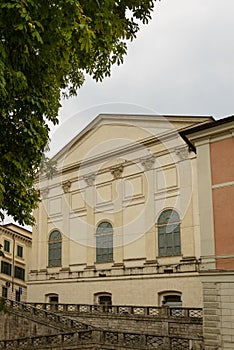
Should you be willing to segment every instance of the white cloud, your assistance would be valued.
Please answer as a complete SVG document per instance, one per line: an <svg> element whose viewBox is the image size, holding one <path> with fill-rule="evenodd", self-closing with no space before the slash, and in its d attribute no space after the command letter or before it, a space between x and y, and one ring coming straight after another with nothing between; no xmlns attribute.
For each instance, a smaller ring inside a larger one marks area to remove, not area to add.
<svg viewBox="0 0 234 350"><path fill-rule="evenodd" d="M85 111L91 107L100 106L89 110L89 119L93 119L99 112L118 112L118 105L121 112L126 112L122 109L125 103L136 107L130 107L136 112L138 104L155 113L168 114L212 115L218 118L234 113L234 23L233 19L234 11L234 0L228 0L222 1L218 0L163 0L156 3L154 16L149 25L143 26L136 40L129 44L129 50L124 65L113 68L111 77L98 84L88 78L84 86L80 89L78 97L63 102L63 107L60 112L60 117L63 121L68 119L73 115L79 112ZM78 114L78 127L83 128L87 117L81 118L82 113Z"/></svg>

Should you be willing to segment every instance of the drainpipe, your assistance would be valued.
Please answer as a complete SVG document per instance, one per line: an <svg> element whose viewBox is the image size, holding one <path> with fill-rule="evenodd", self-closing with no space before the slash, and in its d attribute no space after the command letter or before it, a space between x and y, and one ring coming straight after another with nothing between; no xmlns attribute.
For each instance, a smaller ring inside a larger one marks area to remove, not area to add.
<svg viewBox="0 0 234 350"><path fill-rule="evenodd" d="M15 236L13 233L13 249L12 264L12 294L14 291L14 276L15 260Z"/></svg>

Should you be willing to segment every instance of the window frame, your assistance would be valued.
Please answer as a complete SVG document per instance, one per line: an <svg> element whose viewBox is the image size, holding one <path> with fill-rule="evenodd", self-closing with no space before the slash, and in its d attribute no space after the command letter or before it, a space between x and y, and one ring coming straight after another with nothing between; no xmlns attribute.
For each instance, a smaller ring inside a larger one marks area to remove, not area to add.
<svg viewBox="0 0 234 350"><path fill-rule="evenodd" d="M158 295L159 306L167 306L171 308L177 308L182 307L183 303L182 297L182 293L181 291L171 290L164 290L166 291L159 292ZM181 299L175 302L169 301L168 301L169 298L176 298ZM176 305L174 304L173 306L173 303L176 303Z"/></svg>
<svg viewBox="0 0 234 350"><path fill-rule="evenodd" d="M19 266L15 265L14 268L14 277L23 281L25 281L25 269Z"/></svg>
<svg viewBox="0 0 234 350"><path fill-rule="evenodd" d="M8 288L7 287L2 285L2 298L3 298L7 299L8 297Z"/></svg>
<svg viewBox="0 0 234 350"><path fill-rule="evenodd" d="M23 246L17 244L16 252L16 256L19 258L23 258L23 250L24 252ZM19 254L19 247L21 250L21 254Z"/></svg>
<svg viewBox="0 0 234 350"><path fill-rule="evenodd" d="M161 212L157 221L158 235L158 257L177 256L181 255L181 222L179 214L176 210L172 209L166 209Z"/></svg>
<svg viewBox="0 0 234 350"><path fill-rule="evenodd" d="M9 240L5 239L4 238L3 250L4 252L9 253L10 253L11 243ZM6 248L6 245L8 245L8 248Z"/></svg>
<svg viewBox="0 0 234 350"><path fill-rule="evenodd" d="M108 221L101 221L97 227L96 232L96 263L102 263L109 262L113 261L113 228L112 224Z"/></svg>
<svg viewBox="0 0 234 350"><path fill-rule="evenodd" d="M1 262L1 273L6 274L4 275L12 276L12 264L9 263L3 260ZM7 271L6 273L7 269L9 269L8 273Z"/></svg>
<svg viewBox="0 0 234 350"><path fill-rule="evenodd" d="M62 265L62 235L60 231L56 229L57 230L54 230L50 233L48 241L48 267L61 267ZM57 238L56 236L57 233Z"/></svg>

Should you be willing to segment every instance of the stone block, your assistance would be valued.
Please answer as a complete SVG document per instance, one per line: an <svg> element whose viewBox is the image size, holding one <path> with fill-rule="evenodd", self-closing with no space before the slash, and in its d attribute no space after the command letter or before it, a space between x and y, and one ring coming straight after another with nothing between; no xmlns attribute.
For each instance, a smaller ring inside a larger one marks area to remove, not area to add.
<svg viewBox="0 0 234 350"><path fill-rule="evenodd" d="M217 309L219 307L219 303L217 302L204 302L203 307L204 305L204 309L211 309L209 308L213 309Z"/></svg>
<svg viewBox="0 0 234 350"><path fill-rule="evenodd" d="M210 295L218 295L217 290L215 289L205 289L204 291L203 289L203 294L204 296L208 295L212 296Z"/></svg>
<svg viewBox="0 0 234 350"><path fill-rule="evenodd" d="M217 297L218 299L217 295L204 295L203 298L203 302L217 302Z"/></svg>
<svg viewBox="0 0 234 350"><path fill-rule="evenodd" d="M204 327L203 332L204 330L204 334L215 334L219 335L220 334L220 330L219 328L209 327Z"/></svg>

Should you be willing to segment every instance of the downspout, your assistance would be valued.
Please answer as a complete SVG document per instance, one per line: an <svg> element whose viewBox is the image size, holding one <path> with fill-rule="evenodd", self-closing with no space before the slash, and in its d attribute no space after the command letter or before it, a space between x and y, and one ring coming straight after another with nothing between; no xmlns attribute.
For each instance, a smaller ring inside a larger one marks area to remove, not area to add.
<svg viewBox="0 0 234 350"><path fill-rule="evenodd" d="M12 294L14 291L14 274L15 270L14 272L15 266L15 236L13 233L13 249L12 264Z"/></svg>

